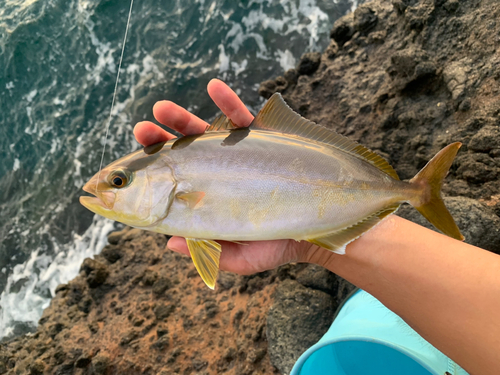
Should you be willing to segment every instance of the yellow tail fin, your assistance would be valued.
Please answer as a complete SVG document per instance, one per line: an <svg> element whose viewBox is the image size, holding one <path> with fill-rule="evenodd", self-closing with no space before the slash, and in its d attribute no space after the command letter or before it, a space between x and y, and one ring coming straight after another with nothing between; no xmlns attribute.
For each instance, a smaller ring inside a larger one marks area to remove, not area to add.
<svg viewBox="0 0 500 375"><path fill-rule="evenodd" d="M462 144L460 142L456 142L445 147L434 156L427 164L410 182L411 183L421 188L422 193L416 200L409 201L427 220L443 233L462 242L464 238L451 215L445 206L441 196L441 189L443 181L458 151Z"/></svg>

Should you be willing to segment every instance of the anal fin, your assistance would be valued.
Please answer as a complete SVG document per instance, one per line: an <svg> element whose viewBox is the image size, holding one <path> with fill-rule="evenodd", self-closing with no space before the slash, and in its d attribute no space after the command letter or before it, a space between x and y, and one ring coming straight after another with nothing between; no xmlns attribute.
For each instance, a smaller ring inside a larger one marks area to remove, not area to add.
<svg viewBox="0 0 500 375"><path fill-rule="evenodd" d="M319 238L307 239L307 241L339 254L345 254L345 249L346 245L358 238L378 223L387 216L395 212L399 208L399 203L388 207L378 212L351 226L331 233L325 236Z"/></svg>
<svg viewBox="0 0 500 375"><path fill-rule="evenodd" d="M187 245L196 268L202 279L210 289L214 289L219 269L219 261L221 253L221 245L214 241L201 239L186 238Z"/></svg>

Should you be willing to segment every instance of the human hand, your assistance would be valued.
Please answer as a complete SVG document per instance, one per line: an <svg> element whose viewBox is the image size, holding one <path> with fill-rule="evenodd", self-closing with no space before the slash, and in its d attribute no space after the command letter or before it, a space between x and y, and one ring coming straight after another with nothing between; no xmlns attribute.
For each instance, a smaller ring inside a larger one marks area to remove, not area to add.
<svg viewBox="0 0 500 375"><path fill-rule="evenodd" d="M305 241L299 242L292 240L276 240L270 241L247 242L243 244L221 241L222 251L220 262L220 269L241 274L251 274L275 268L283 264L294 262L325 262L334 254L326 250ZM172 102L168 101L161 101L154 104L153 113L158 122L185 135L203 133L209 124ZM231 119L236 126L244 127L249 126L253 119L253 115L248 110L233 90L220 80L214 79L208 85L207 89L210 96L223 113ZM145 121L137 124L134 129L134 134L138 142L145 146L173 139L175 136L165 131L151 122ZM174 251L189 255L185 239L181 237L172 237L167 244L168 248Z"/></svg>

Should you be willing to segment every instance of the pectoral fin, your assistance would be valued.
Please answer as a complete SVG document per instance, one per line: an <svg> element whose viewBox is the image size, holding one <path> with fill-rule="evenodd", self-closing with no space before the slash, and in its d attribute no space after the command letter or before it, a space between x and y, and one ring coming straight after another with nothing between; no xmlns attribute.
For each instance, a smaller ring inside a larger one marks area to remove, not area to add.
<svg viewBox="0 0 500 375"><path fill-rule="evenodd" d="M371 216L370 216L351 226L329 234L323 237L311 239L307 239L307 241L339 254L345 254L345 249L346 245L358 238L378 223L387 216L395 212L399 208L399 203L388 207Z"/></svg>
<svg viewBox="0 0 500 375"><path fill-rule="evenodd" d="M214 289L219 269L219 260L221 252L221 245L214 241L200 239L186 238L187 245L196 268L201 277L209 288Z"/></svg>
<svg viewBox="0 0 500 375"><path fill-rule="evenodd" d="M206 193L199 191L195 191L197 192L193 192L185 193L183 192L176 194L176 198L180 199L186 202L189 208L193 209L194 208L199 204L204 197Z"/></svg>

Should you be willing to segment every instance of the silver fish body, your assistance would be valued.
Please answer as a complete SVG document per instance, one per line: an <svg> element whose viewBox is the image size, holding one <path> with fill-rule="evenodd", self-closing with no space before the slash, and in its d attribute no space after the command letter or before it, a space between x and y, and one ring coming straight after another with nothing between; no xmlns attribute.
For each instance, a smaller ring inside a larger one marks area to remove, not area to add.
<svg viewBox="0 0 500 375"><path fill-rule="evenodd" d="M227 240L265 240L289 238L299 240L321 237L333 231L350 226L388 206L408 200L416 193L411 185L394 179L365 161L315 141L262 131L252 130L242 139L232 145L224 145L227 139L242 129L229 132L208 133L198 138L187 147L179 149L172 149L165 145L160 155L171 168L177 185L176 192L201 191L205 193L203 200L192 210L183 200L174 200L168 210L168 215L151 229L168 234L196 238Z"/></svg>
<svg viewBox="0 0 500 375"><path fill-rule="evenodd" d="M215 285L221 248L215 240L244 241L286 239L305 240L339 253L344 251L345 245L357 238L393 212L404 202L410 203L441 231L457 239L464 239L440 197L441 184L461 144L451 144L442 150L409 182L400 181L397 174L385 160L359 144L307 120L292 111L284 102L279 94L275 94L259 113L249 128L236 128L228 118L221 117L212 124L206 133L185 137L149 147L126 156L110 164L88 182L83 189L96 197L81 197L81 203L94 212L132 226L157 232L185 237L195 265L203 279L211 289Z"/></svg>

